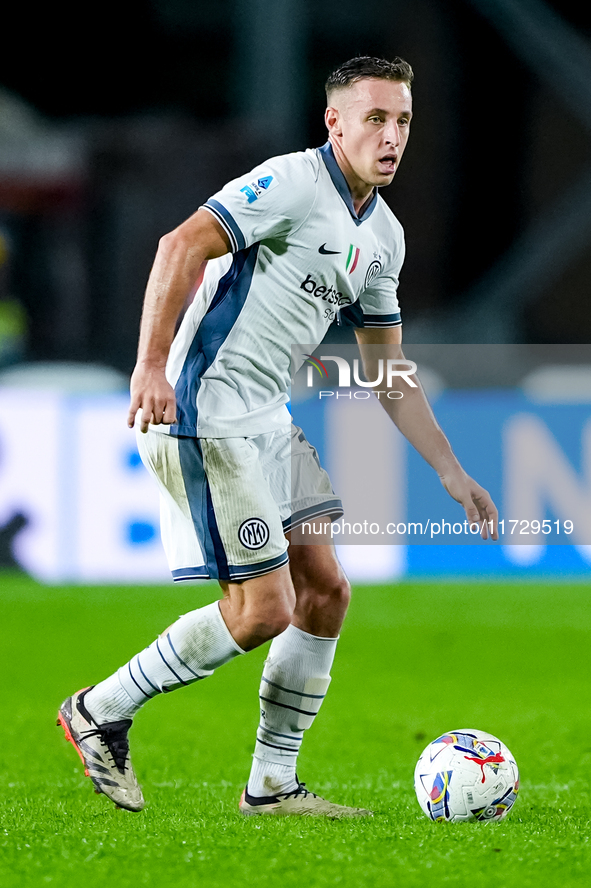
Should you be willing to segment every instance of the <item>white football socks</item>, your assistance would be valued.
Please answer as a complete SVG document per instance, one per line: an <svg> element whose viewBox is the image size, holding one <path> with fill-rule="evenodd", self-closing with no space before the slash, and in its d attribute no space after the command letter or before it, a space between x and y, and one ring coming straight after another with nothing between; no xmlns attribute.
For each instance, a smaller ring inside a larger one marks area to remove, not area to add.
<svg viewBox="0 0 591 888"><path fill-rule="evenodd" d="M272 641L264 668L260 689L261 720L258 731L248 789L250 795L260 798L297 790L296 763L305 730L311 726L329 687L331 669L338 639L316 637L291 625ZM219 610L219 601L182 616L170 629L111 676L94 687L85 697L85 704L98 725L133 717L143 704L156 695L184 686L211 675L215 669L244 652L233 639Z"/></svg>
<svg viewBox="0 0 591 888"><path fill-rule="evenodd" d="M261 710L261 717L248 785L249 796L265 797L296 791L298 784L296 777L296 763L305 730L311 726L327 692L330 681L330 672L336 649L337 638L323 638L311 635L291 625L273 640L265 664L259 693Z"/></svg>
<svg viewBox="0 0 591 888"><path fill-rule="evenodd" d="M138 654L111 676L94 687L85 697L85 705L98 724L132 718L145 702L162 692L168 692L211 675L215 669L244 652L234 640L223 619L217 601L182 616L161 636L147 648Z"/></svg>

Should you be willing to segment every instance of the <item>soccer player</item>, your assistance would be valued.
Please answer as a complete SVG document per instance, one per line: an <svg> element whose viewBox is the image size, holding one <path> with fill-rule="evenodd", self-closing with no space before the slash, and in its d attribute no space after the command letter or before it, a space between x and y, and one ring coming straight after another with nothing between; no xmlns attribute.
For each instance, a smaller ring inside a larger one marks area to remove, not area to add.
<svg viewBox="0 0 591 888"><path fill-rule="evenodd" d="M404 252L402 227L380 197L377 189L391 183L407 146L412 114L412 68L404 61L358 57L343 64L327 79L327 143L318 149L276 157L223 188L182 225L161 239L146 290L137 362L131 381L130 426L139 420L139 453L160 487L162 539L174 579L216 578L223 592L222 599L184 615L112 676L66 699L58 716L96 788L123 808L138 812L145 804L129 756L128 731L137 712L151 698L208 677L220 666L272 639L260 686L261 716L250 775L239 805L244 814L363 816L372 812L330 802L307 790L295 772L303 734L312 725L329 688L331 665L351 592L328 535L324 545L288 545L291 531L303 522L335 520L343 509L303 432L291 424L287 406L292 344L321 342L334 317L354 326L369 379L378 345L386 355L403 359L397 285ZM469 522L496 522L497 514L489 494L463 471L419 387L407 390L402 400L382 402L396 425L436 471L448 493L464 507ZM205 260L205 278L175 337L178 316Z"/></svg>

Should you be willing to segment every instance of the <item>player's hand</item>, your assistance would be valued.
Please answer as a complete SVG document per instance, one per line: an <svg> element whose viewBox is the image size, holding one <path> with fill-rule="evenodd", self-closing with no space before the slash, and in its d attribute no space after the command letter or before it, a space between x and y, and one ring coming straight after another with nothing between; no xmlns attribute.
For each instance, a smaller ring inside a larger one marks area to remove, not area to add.
<svg viewBox="0 0 591 888"><path fill-rule="evenodd" d="M481 535L483 539L489 539L498 540L498 511L489 493L462 470L440 475L440 479L444 487L453 498L463 506L470 526L476 523L481 527Z"/></svg>
<svg viewBox="0 0 591 888"><path fill-rule="evenodd" d="M174 390L167 380L164 370L146 367L138 364L133 373L130 385L131 398L128 419L129 429L134 427L137 412L141 409L140 427L141 433L146 433L149 425L172 424L176 423L176 399Z"/></svg>

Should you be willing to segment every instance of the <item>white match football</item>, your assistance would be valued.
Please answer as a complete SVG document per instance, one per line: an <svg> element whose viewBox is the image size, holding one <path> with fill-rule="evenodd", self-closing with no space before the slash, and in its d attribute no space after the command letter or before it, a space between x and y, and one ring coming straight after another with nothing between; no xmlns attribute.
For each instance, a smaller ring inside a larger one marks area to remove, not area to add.
<svg viewBox="0 0 591 888"><path fill-rule="evenodd" d="M441 736L428 745L420 757L415 769L414 782L417 799L424 813L432 820L454 822L475 820L484 821L499 821L506 816L516 800L519 787L519 772L514 757L505 745L493 735L473 729L453 730Z"/></svg>

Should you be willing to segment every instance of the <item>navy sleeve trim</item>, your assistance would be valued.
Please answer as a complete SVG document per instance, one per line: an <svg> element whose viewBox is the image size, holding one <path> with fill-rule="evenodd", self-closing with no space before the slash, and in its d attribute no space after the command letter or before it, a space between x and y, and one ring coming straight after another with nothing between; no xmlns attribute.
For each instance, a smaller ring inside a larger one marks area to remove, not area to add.
<svg viewBox="0 0 591 888"><path fill-rule="evenodd" d="M339 326L350 327L355 327L359 328L364 326L364 315L358 301L354 303L342 308L337 313L337 323Z"/></svg>
<svg viewBox="0 0 591 888"><path fill-rule="evenodd" d="M215 199L209 199L203 206L204 209L209 210L220 223L228 235L233 252L237 252L246 248L246 242L243 233L233 217L225 207Z"/></svg>
<svg viewBox="0 0 591 888"><path fill-rule="evenodd" d="M400 312L387 314L365 314L358 302L339 309L337 323L341 326L361 328L382 328L398 326L402 324Z"/></svg>
<svg viewBox="0 0 591 888"><path fill-rule="evenodd" d="M391 327L401 325L401 312L381 315L376 315L364 314L363 319L363 327Z"/></svg>

